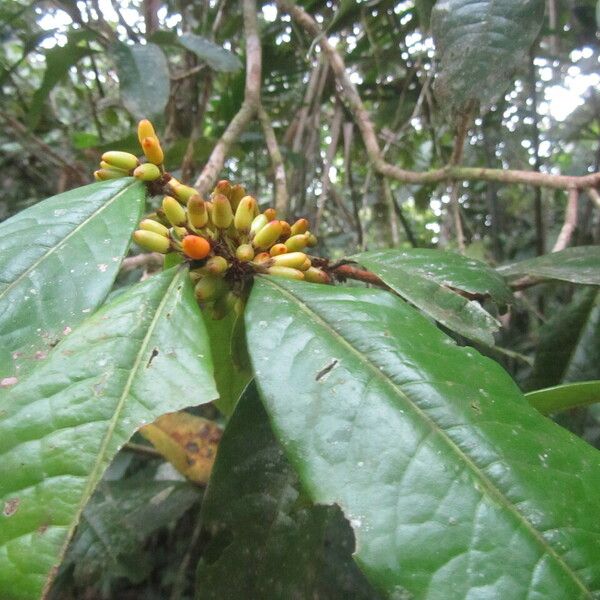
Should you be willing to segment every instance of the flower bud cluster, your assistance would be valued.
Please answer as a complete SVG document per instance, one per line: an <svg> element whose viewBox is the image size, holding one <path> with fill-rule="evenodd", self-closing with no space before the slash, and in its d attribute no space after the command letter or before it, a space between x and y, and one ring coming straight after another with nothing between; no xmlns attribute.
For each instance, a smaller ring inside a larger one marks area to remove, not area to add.
<svg viewBox="0 0 600 600"><path fill-rule="evenodd" d="M161 180L161 190L164 194L160 208L140 222L139 227L133 237L138 245L153 252L178 254L190 264L190 275L195 285L196 298L202 307L210 310L215 318L222 318L232 310L242 311L249 282L255 274L272 275L318 283L330 283L330 277L325 271L314 265L305 250L317 244L317 238L309 231L309 222L302 218L291 224L278 218L273 208L260 212L257 201L239 184L232 185L228 180L219 180L208 199L202 198L194 188L184 185L163 171L163 155L160 143L149 121L144 120L139 123L138 134L147 162L140 164L135 156L119 152L106 152L102 158L107 165L95 173L97 179L109 178L97 173L118 168L125 176L131 174L145 181ZM151 167L156 168L156 173L150 173Z"/></svg>

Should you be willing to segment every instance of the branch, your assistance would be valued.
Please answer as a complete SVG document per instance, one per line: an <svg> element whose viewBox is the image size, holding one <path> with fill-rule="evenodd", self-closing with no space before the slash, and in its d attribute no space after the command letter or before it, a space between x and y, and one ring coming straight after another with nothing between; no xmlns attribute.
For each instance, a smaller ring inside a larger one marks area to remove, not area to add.
<svg viewBox="0 0 600 600"><path fill-rule="evenodd" d="M264 108L260 105L258 111L258 115L263 131L267 147L272 163L274 174L275 198L275 208L278 214L278 218L285 218L288 210L289 200L284 162L271 121Z"/></svg>
<svg viewBox="0 0 600 600"><path fill-rule="evenodd" d="M376 286L384 289L394 291L389 286L374 273L356 266L349 264L341 264L333 265L328 269L326 263L318 265L342 281L348 279L352 279ZM547 280L526 276L508 284L512 291L520 291L547 282ZM454 292L470 300L482 301L489 297L489 294L473 293L458 289L449 287ZM314 258L313 263L318 264L318 259Z"/></svg>
<svg viewBox="0 0 600 600"><path fill-rule="evenodd" d="M338 101L336 101L334 112L329 128L329 133L331 141L327 148L325 159L323 165L321 183L321 195L318 201L314 228L317 233L320 229L320 226L325 205L328 195L330 184L329 170L333 163L337 149L342 124L343 114L342 104Z"/></svg>
<svg viewBox="0 0 600 600"><path fill-rule="evenodd" d="M451 166L424 172L419 172L402 169L385 161L382 155L373 123L367 110L355 86L348 76L344 62L341 56L329 42L325 33L317 23L306 11L289 0L275 0L278 8L287 13L318 43L326 56L341 88L341 93L347 104L361 133L368 157L375 170L383 175L402 182L415 184L438 183L447 180L472 180L493 181L501 183L522 184L559 189L583 189L600 186L600 172L584 176L565 176L534 172Z"/></svg>
<svg viewBox="0 0 600 600"><path fill-rule="evenodd" d="M586 190L589 196L596 206L600 209L600 195L597 190L593 188L590 188Z"/></svg>
<svg viewBox="0 0 600 600"><path fill-rule="evenodd" d="M255 0L243 0L244 32L246 43L246 76L244 100L240 109L228 126L220 139L215 146L204 168L195 182L195 186L201 195L207 194L214 184L224 164L226 156L232 146L258 111L260 106L260 93L262 61Z"/></svg>
<svg viewBox="0 0 600 600"><path fill-rule="evenodd" d="M553 252L557 252L565 249L569 244L572 238L575 229L577 225L578 211L578 203L579 193L577 189L570 189L568 195L568 200L566 209L565 220L552 251Z"/></svg>
<svg viewBox="0 0 600 600"><path fill-rule="evenodd" d="M157 253L141 253L124 259L121 265L120 272L125 273L133 270L137 268L144 268L145 271L156 271L162 267L164 260L164 255Z"/></svg>

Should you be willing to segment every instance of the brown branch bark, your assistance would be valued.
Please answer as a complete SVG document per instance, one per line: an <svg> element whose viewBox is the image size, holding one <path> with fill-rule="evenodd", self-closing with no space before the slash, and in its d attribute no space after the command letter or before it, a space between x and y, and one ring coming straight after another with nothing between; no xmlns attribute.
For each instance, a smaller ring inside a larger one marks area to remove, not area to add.
<svg viewBox="0 0 600 600"><path fill-rule="evenodd" d="M552 251L553 252L561 251L567 247L571 240L577 224L578 212L578 205L579 191L576 189L571 189L568 193L568 200L566 209L565 220Z"/></svg>
<svg viewBox="0 0 600 600"><path fill-rule="evenodd" d="M285 218L288 211L289 199L284 162L271 121L264 108L260 105L258 111L258 115L264 134L267 147L271 160L273 171L275 194L275 208L278 214L278 218Z"/></svg>
<svg viewBox="0 0 600 600"><path fill-rule="evenodd" d="M164 255L152 252L154 253L143 253L128 257L124 259L121 265L120 272L123 273L131 271L137 268L144 268L145 271L154 271L158 270L162 267L164 260Z"/></svg>
<svg viewBox="0 0 600 600"><path fill-rule="evenodd" d="M246 76L244 100L240 109L229 124L222 136L215 146L204 168L195 182L195 186L202 196L207 194L216 181L219 173L223 167L225 159L231 147L245 129L250 121L255 117L260 107L260 97L262 61L260 40L258 30L257 12L255 0L243 0L244 32L246 47Z"/></svg>
<svg viewBox="0 0 600 600"><path fill-rule="evenodd" d="M505 170L451 166L424 172L406 170L385 161L380 150L377 135L369 114L355 86L347 74L345 64L341 56L329 42L326 35L312 16L289 0L275 0L279 9L289 14L320 46L326 56L340 86L342 94L361 133L368 157L375 170L381 174L402 182L415 184L436 183L448 180L471 180L494 181L499 183L522 184L559 189L583 189L600 186L600 172L584 176L565 176L516 170Z"/></svg>
<svg viewBox="0 0 600 600"><path fill-rule="evenodd" d="M330 182L329 171L334 159L337 148L341 130L343 114L343 109L340 102L336 101L334 113L330 125L330 133L331 141L327 149L322 171L321 184L321 195L318 201L314 228L317 233L320 229L320 226L323 213L329 192Z"/></svg>

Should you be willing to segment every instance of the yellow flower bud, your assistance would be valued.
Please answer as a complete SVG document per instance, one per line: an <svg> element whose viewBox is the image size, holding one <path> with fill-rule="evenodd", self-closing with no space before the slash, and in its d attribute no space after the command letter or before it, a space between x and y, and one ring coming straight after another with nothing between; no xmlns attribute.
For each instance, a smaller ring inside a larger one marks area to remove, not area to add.
<svg viewBox="0 0 600 600"><path fill-rule="evenodd" d="M227 197L221 194L216 194L213 198L212 204L213 204L212 220L216 227L220 229L227 229L231 224L233 220L233 215L230 202Z"/></svg>
<svg viewBox="0 0 600 600"><path fill-rule="evenodd" d="M279 266L283 266L297 269L302 270L301 268L307 259L307 255L302 252L290 252L283 254L272 257L273 264Z"/></svg>
<svg viewBox="0 0 600 600"><path fill-rule="evenodd" d="M331 282L330 278L327 273L320 269L312 266L305 271L304 272L304 276L305 280L310 282L317 283L322 283L326 284Z"/></svg>
<svg viewBox="0 0 600 600"><path fill-rule="evenodd" d="M158 234L168 237L169 231L167 227L156 221L151 219L143 219L139 225L140 229L147 231L151 231Z"/></svg>
<svg viewBox="0 0 600 600"><path fill-rule="evenodd" d="M175 199L170 196L164 196L162 204L162 209L165 215L171 224L175 226L182 227L187 223L187 216L186 211Z"/></svg>
<svg viewBox="0 0 600 600"><path fill-rule="evenodd" d="M309 223L307 219L303 218L299 218L291 227L291 236L295 235L302 234L307 232L309 227Z"/></svg>
<svg viewBox="0 0 600 600"><path fill-rule="evenodd" d="M244 186L240 185L241 184L237 184L232 186L230 191L229 198L232 206L232 210L236 211L238 206L241 199L247 195Z"/></svg>
<svg viewBox="0 0 600 600"><path fill-rule="evenodd" d="M168 238L163 235L151 231L143 230L136 230L133 236L134 240L138 245L147 250L164 254L170 249L170 242Z"/></svg>
<svg viewBox="0 0 600 600"><path fill-rule="evenodd" d="M142 119L138 124L138 139L141 146L145 138L153 138L158 139L153 126L151 122L146 119Z"/></svg>
<svg viewBox="0 0 600 600"><path fill-rule="evenodd" d="M174 196L182 203L186 203L191 197L198 194L197 190L194 188L180 183L173 179L169 180L169 185L173 192Z"/></svg>
<svg viewBox="0 0 600 600"><path fill-rule="evenodd" d="M113 167L129 172L136 168L139 164L139 161L136 156L128 152L114 151L107 151L102 156L102 161L104 161Z"/></svg>
<svg viewBox="0 0 600 600"><path fill-rule="evenodd" d="M121 178L127 176L127 174L121 170L117 169L101 169L94 172L94 176L97 181L103 181L113 179Z"/></svg>
<svg viewBox="0 0 600 600"><path fill-rule="evenodd" d="M266 272L269 274L296 280L304 280L304 273L296 269L283 266L271 266L266 269Z"/></svg>
<svg viewBox="0 0 600 600"><path fill-rule="evenodd" d="M190 225L195 228L203 228L207 223L209 218L205 201L197 194L195 194L189 198L187 203L188 217Z"/></svg>
<svg viewBox="0 0 600 600"><path fill-rule="evenodd" d="M248 232L254 218L254 213L256 206L256 200L250 196L245 196L238 204L234 219L234 224L236 229L241 232L246 233Z"/></svg>
<svg viewBox="0 0 600 600"><path fill-rule="evenodd" d="M253 246L249 244L241 244L236 250L236 256L239 261L244 262L248 262L253 260L255 255Z"/></svg>
<svg viewBox="0 0 600 600"><path fill-rule="evenodd" d="M145 137L142 142L142 148L145 155L148 161L156 165L161 165L164 161L164 154L157 138L149 137Z"/></svg>
<svg viewBox="0 0 600 600"><path fill-rule="evenodd" d="M282 227L280 221L274 220L266 224L261 230L256 233L252 242L256 249L266 249L273 245L281 235Z"/></svg>
<svg viewBox="0 0 600 600"><path fill-rule="evenodd" d="M159 179L161 175L160 171L157 166L151 163L144 163L136 168L133 173L133 176L143 181L153 181Z"/></svg>
<svg viewBox="0 0 600 600"><path fill-rule="evenodd" d="M304 249L307 245L308 238L306 234L299 234L291 237L286 240L285 244L289 251L293 252L294 251L300 251Z"/></svg>

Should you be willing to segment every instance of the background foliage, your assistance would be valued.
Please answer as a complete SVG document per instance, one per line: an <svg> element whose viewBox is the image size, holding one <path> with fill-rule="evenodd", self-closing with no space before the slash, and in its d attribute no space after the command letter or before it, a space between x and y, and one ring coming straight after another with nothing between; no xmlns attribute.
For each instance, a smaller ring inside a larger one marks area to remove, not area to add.
<svg viewBox="0 0 600 600"><path fill-rule="evenodd" d="M263 58L262 104L272 126L286 172L285 209L289 217L306 216L318 223L319 253L333 257L354 255L401 295L504 367L525 391L600 378L600 308L598 292L598 254L587 249L561 259L479 272L479 260L495 266L533 258L553 249L566 216L566 191L476 181L407 185L374 172L356 126L318 43L272 3L258 5ZM199 2L35 2L0 0L0 158L4 180L0 217L3 221L44 198L89 183L100 153L111 148L138 152L133 123L142 116L155 118L166 152L166 168L191 184L244 100L246 49L241 5L230 0ZM457 113L472 111L462 164L578 175L600 170L599 47L595 0L502 2L489 24L470 39L469 24L478 17L463 0L325 2L311 0L299 3L316 19L341 55L374 123L387 160L403 168L422 171L446 165L453 153ZM247 390L225 436L215 472L228 475L209 490L198 522L203 493L156 456L132 447L119 452L84 511L50 596L54 598L190 598L198 581L209 589L251 589L277 597L336 597L336 590L347 589L351 597L379 597L350 559L365 506L349 524L338 510L311 503L333 498L298 469L307 494L271 432L253 386ZM0 378L13 376L7 356L12 352L45 353L62 333L74 327L109 294L116 303L109 305L141 340L149 332L135 320L136 289L126 292L152 265L114 260L127 246L123 235L120 249L91 242L137 218L134 195L124 210L131 185L119 182L91 196L82 208L79 195L62 197L32 229L26 215L2 235L0 268L11 275L10 253L22 243L22 230L35 233L34 247L23 267L27 276L0 289L0 297L32 295L0 316ZM221 176L243 182L264 206L282 202L265 128L258 120L251 122L231 147ZM73 291L67 286L37 287L34 268L40 255L54 246L49 262L67 270L85 259L86 297L66 315L60 310ZM228 416L250 376L247 356L235 356L227 371L218 368L219 409ZM593 194L581 193L571 246L597 245L600 240L600 212ZM599 405L576 407L556 417L559 423L597 446L600 442ZM214 362L220 363L244 328L228 320L209 324ZM37 311L47 319L48 346L33 347L27 330L12 327ZM462 250L457 223L463 228L465 260L446 255L443 280L424 265L431 249ZM527 274L549 278L545 283L518 292L514 301L498 273L513 280ZM160 413L159 408L140 418L135 402L128 408L137 422L105 439L109 448ZM492 296L485 306L501 323L494 349L488 346L498 325L492 315L448 288ZM232 538L252 540L260 549L253 557L223 553ZM250 582L227 578L227 560L262 577ZM239 491L245 511L219 516L217 509ZM119 360L145 365L150 346L124 352ZM148 297L148 320L165 308L158 293ZM192 300L179 318L203 328ZM481 41L497 34L497 52L477 53ZM146 286L171 288L173 273L167 272ZM247 449L241 423L251 426L258 444ZM208 388L189 405L214 399L216 391ZM81 505L90 487L82 481L75 503ZM272 574L282 567L273 554L283 561L285 588ZM29 521L23 531L38 531L45 523ZM387 251L416 249L401 260ZM84 353L78 378L92 360ZM218 417L212 406L202 408L203 416ZM156 386L141 375L134 385ZM369 485L357 477L358 496ZM303 561L288 545L296 539ZM406 582L386 582L384 592ZM256 316L255 329L270 315ZM504 18L514 25L497 28ZM236 456L246 459L235 470ZM468 261L481 278L469 273ZM267 408L277 411L273 397Z"/></svg>

